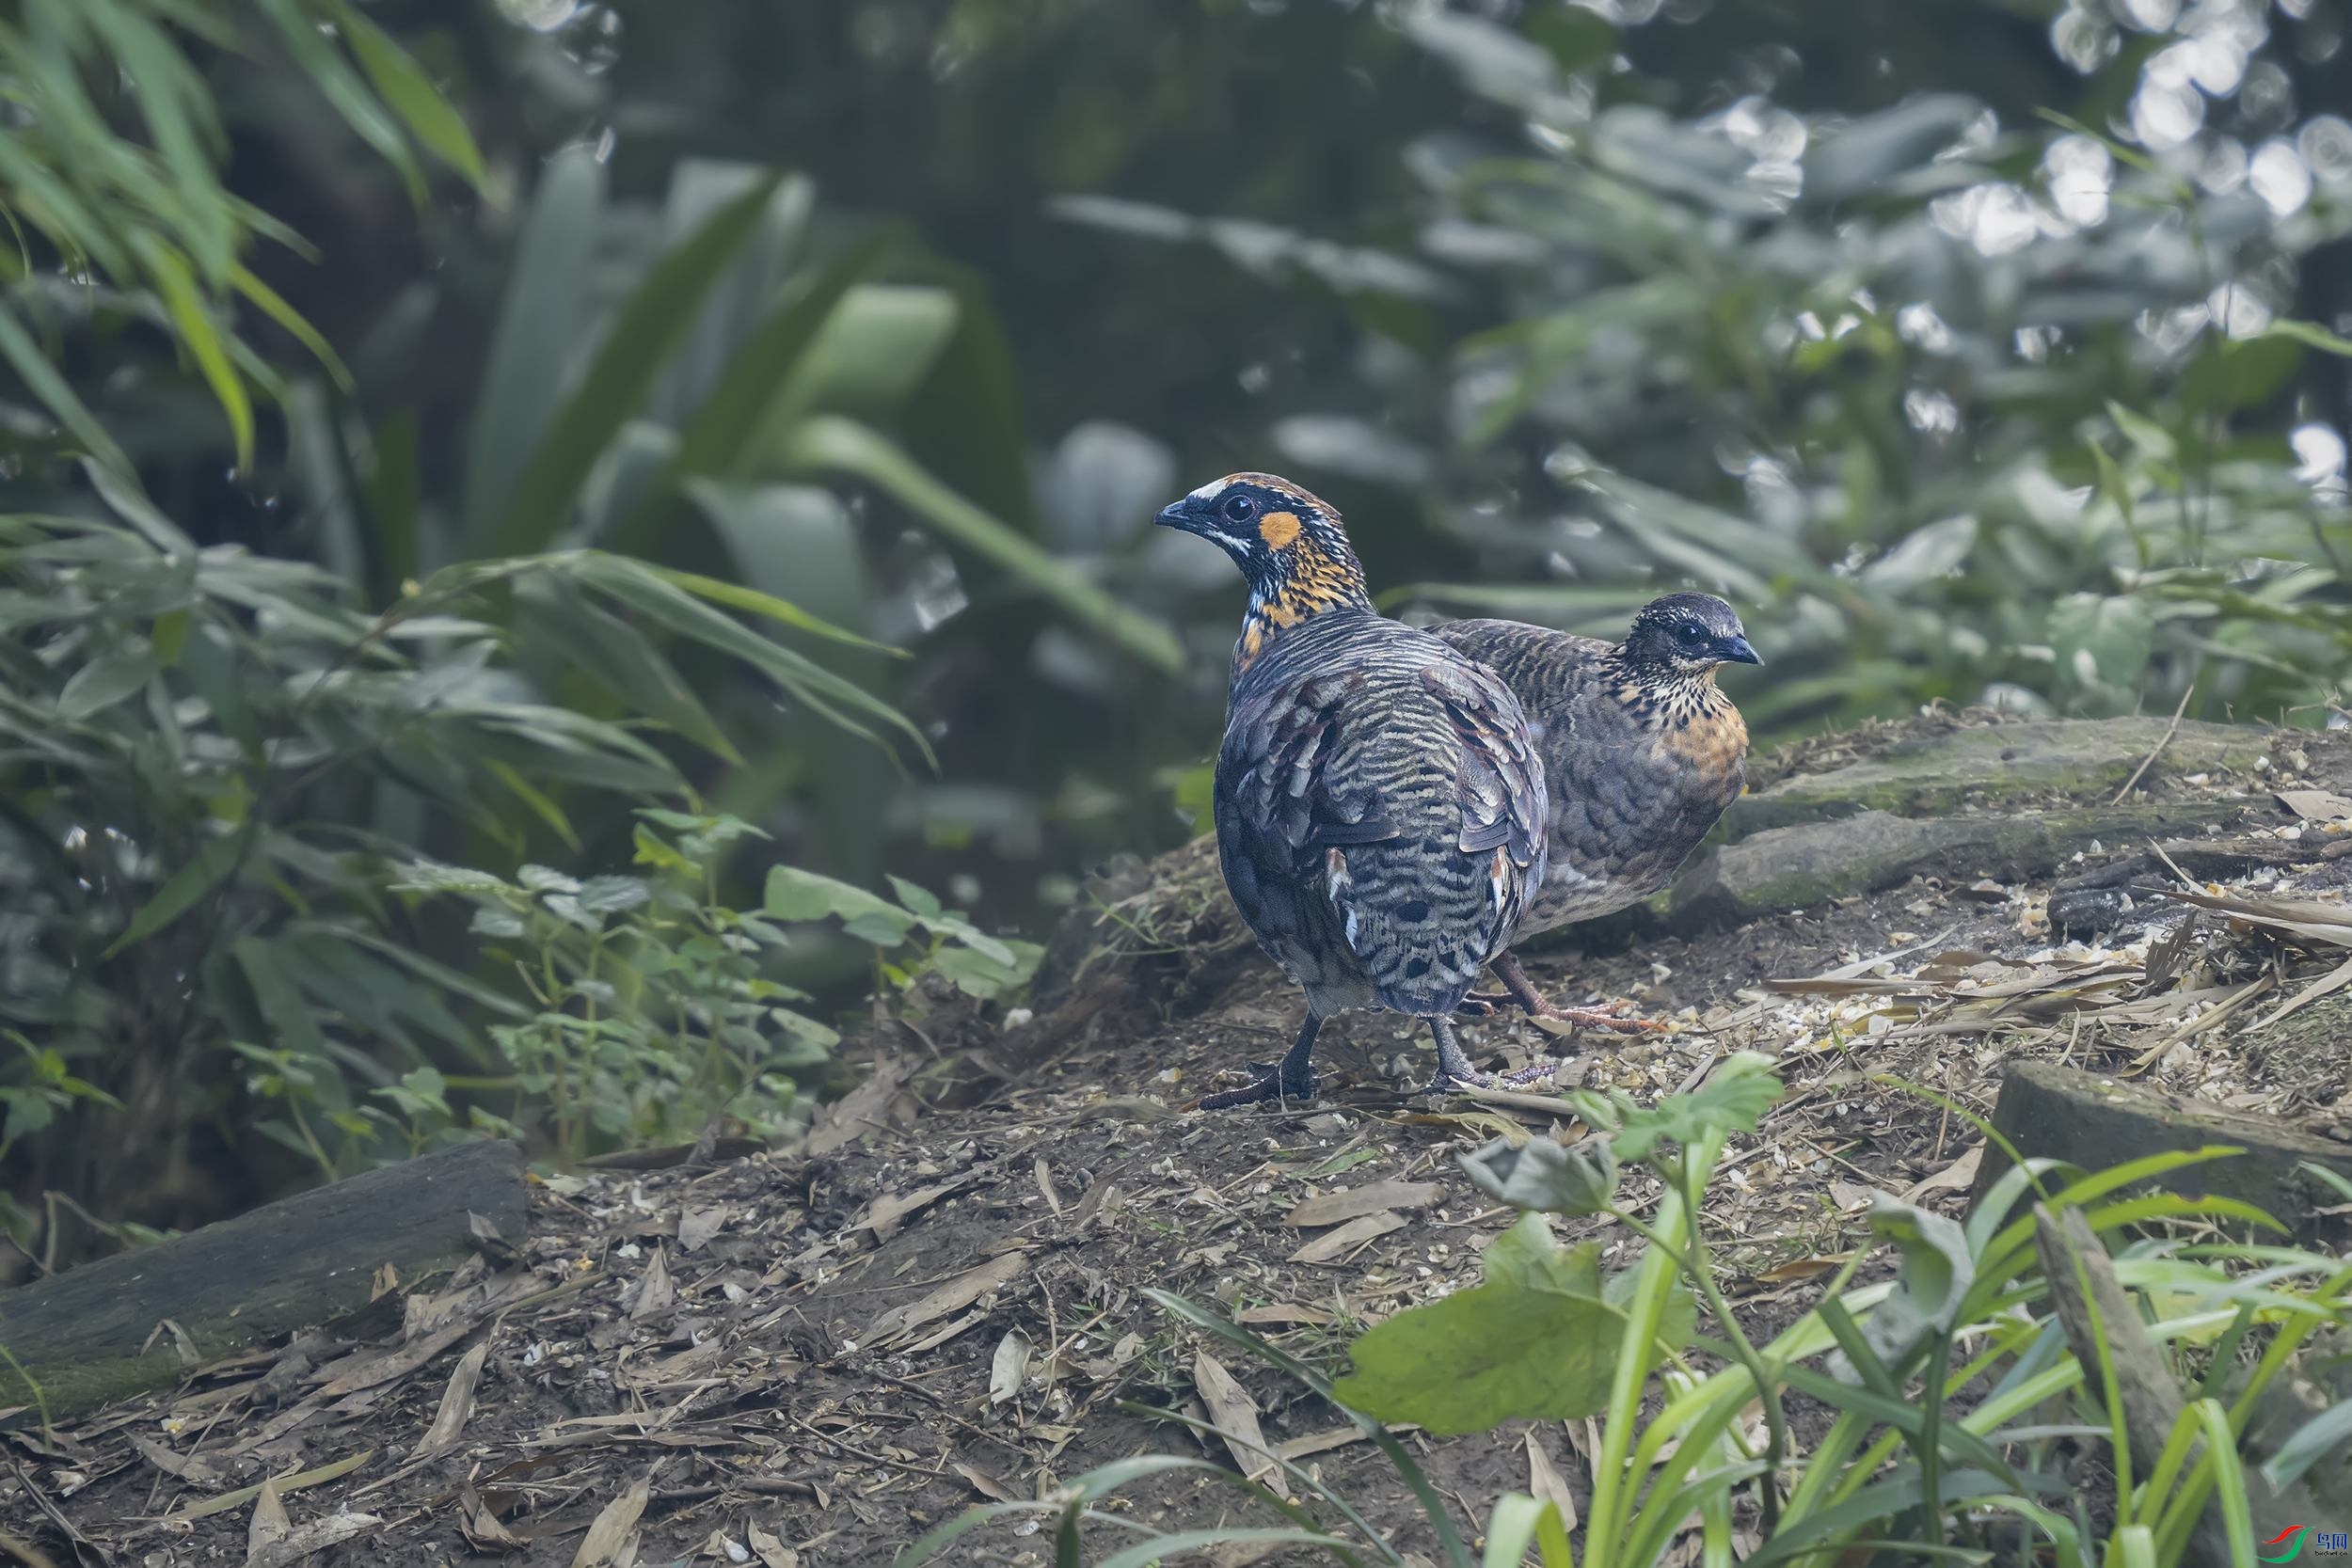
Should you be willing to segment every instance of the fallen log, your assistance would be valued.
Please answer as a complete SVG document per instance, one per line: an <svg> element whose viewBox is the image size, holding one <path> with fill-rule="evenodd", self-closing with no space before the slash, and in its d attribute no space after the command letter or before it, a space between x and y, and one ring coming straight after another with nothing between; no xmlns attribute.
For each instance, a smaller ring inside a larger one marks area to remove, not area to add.
<svg viewBox="0 0 2352 1568"><path fill-rule="evenodd" d="M404 1280L462 1259L481 1243L477 1216L511 1243L522 1235L526 1214L522 1152L514 1142L474 1141L317 1188L163 1243L100 1260L0 1293L0 1342L17 1366L0 1369L0 1402L24 1407L44 1403L51 1418L67 1416L171 1383L188 1369L333 1319L368 1304L378 1269L389 1264Z"/></svg>
<svg viewBox="0 0 2352 1568"><path fill-rule="evenodd" d="M2046 1063L2011 1063L1996 1101L1992 1125L2027 1158L2058 1158L2093 1172L2155 1154L2224 1145L2245 1152L2166 1172L2158 1183L2170 1190L2234 1198L2257 1207L2282 1224L2298 1244L2331 1247L2352 1237L2352 1215L2328 1212L2344 1208L2342 1196L2305 1166L2314 1164L2352 1179L2352 1148L2281 1123L2139 1087L2094 1073ZM1988 1143L1971 1202L1982 1196L2010 1164L1997 1141Z"/></svg>

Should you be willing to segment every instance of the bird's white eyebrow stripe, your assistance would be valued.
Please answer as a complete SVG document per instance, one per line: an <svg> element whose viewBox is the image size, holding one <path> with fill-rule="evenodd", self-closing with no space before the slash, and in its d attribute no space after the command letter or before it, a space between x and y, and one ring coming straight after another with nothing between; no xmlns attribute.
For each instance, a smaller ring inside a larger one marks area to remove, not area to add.
<svg viewBox="0 0 2352 1568"><path fill-rule="evenodd" d="M1211 482L1190 492L1190 499L1202 501L1213 499L1228 485L1230 480L1221 478Z"/></svg>

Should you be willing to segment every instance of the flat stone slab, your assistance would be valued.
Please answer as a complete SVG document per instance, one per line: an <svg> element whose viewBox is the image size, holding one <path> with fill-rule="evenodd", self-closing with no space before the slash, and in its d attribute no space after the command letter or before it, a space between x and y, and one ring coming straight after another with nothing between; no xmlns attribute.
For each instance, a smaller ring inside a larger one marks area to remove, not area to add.
<svg viewBox="0 0 2352 1568"><path fill-rule="evenodd" d="M2298 1244L2331 1247L2352 1238L2352 1216L2327 1211L2342 1208L2342 1197L2305 1166L2314 1164L2352 1180L2352 1148L2268 1118L2247 1116L2217 1105L2138 1087L2107 1076L2042 1062L2018 1062L2007 1069L1992 1122L2026 1158L2059 1158L2093 1172L2155 1154L2226 1146L2244 1152L2172 1170L2151 1183L2174 1192L2235 1198L2279 1219ZM1980 1199L2010 1164L1998 1143L1988 1142L1970 1202Z"/></svg>
<svg viewBox="0 0 2352 1568"><path fill-rule="evenodd" d="M1883 753L1821 773L1797 775L1742 799L1726 815L1724 832L1734 840L1764 831L1878 812L1902 816L1947 816L1964 807L2063 795L2089 797L2114 794L2166 736L2169 720L2116 719L2102 721L2045 721L1956 730L1898 745ZM2141 780L2143 785L2159 777L2249 768L2277 742L2270 736L2242 727L2185 721Z"/></svg>

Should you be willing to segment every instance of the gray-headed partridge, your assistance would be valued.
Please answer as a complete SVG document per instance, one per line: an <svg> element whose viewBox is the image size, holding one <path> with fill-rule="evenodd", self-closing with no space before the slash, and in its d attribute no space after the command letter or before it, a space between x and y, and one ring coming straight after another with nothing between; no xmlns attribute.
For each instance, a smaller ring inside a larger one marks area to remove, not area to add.
<svg viewBox="0 0 2352 1568"><path fill-rule="evenodd" d="M1523 936L1623 910L1662 889L1742 790L1747 733L1739 710L1716 684L1716 672L1726 663L1761 664L1731 606L1712 595L1681 592L1654 599L1638 613L1625 641L1614 644L1521 623L1495 620L1449 621L1427 628L1433 636L1493 671L1512 689L1537 730L1549 793L1546 878L1518 934ZM1607 1009L1559 1008L1543 999L1507 952L1493 964L1511 999L1540 1019L1623 1030L1654 1026ZM1502 998L1472 998L1473 1006L1490 1006Z"/></svg>
<svg viewBox="0 0 2352 1568"><path fill-rule="evenodd" d="M1203 1099L1205 1110L1315 1093L1311 1051L1323 1020L1346 1009L1381 1008L1428 1020L1439 1058L1432 1092L1483 1080L1461 1053L1450 1022L1483 966L1502 955L1545 878L1545 774L1519 703L1499 679L1438 639L1376 613L1336 512L1302 488L1268 474L1239 473L1203 486L1162 511L1156 521L1214 542L1241 566L1251 594L1232 665L1226 732L1215 771L1213 809L1223 876L1241 914L1270 957L1305 991L1309 1011L1290 1053L1250 1086Z"/></svg>

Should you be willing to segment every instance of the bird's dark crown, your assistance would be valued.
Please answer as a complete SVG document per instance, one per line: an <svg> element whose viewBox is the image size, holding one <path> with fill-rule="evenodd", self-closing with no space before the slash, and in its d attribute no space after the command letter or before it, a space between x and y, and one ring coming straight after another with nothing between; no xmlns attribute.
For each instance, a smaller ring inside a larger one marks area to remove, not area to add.
<svg viewBox="0 0 2352 1568"><path fill-rule="evenodd" d="M1364 575L1335 509L1297 484L1274 475L1242 471L1204 485L1160 511L1156 522L1210 540L1234 560L1249 583L1251 596L1236 657L1236 672L1253 659L1275 632L1329 610L1372 608Z"/></svg>
<svg viewBox="0 0 2352 1568"><path fill-rule="evenodd" d="M1622 659L1639 675L1654 680L1682 680L1704 676L1724 663L1762 664L1762 659L1749 644L1738 615L1724 600L1706 594L1677 593L1652 599L1637 615L1622 646Z"/></svg>

